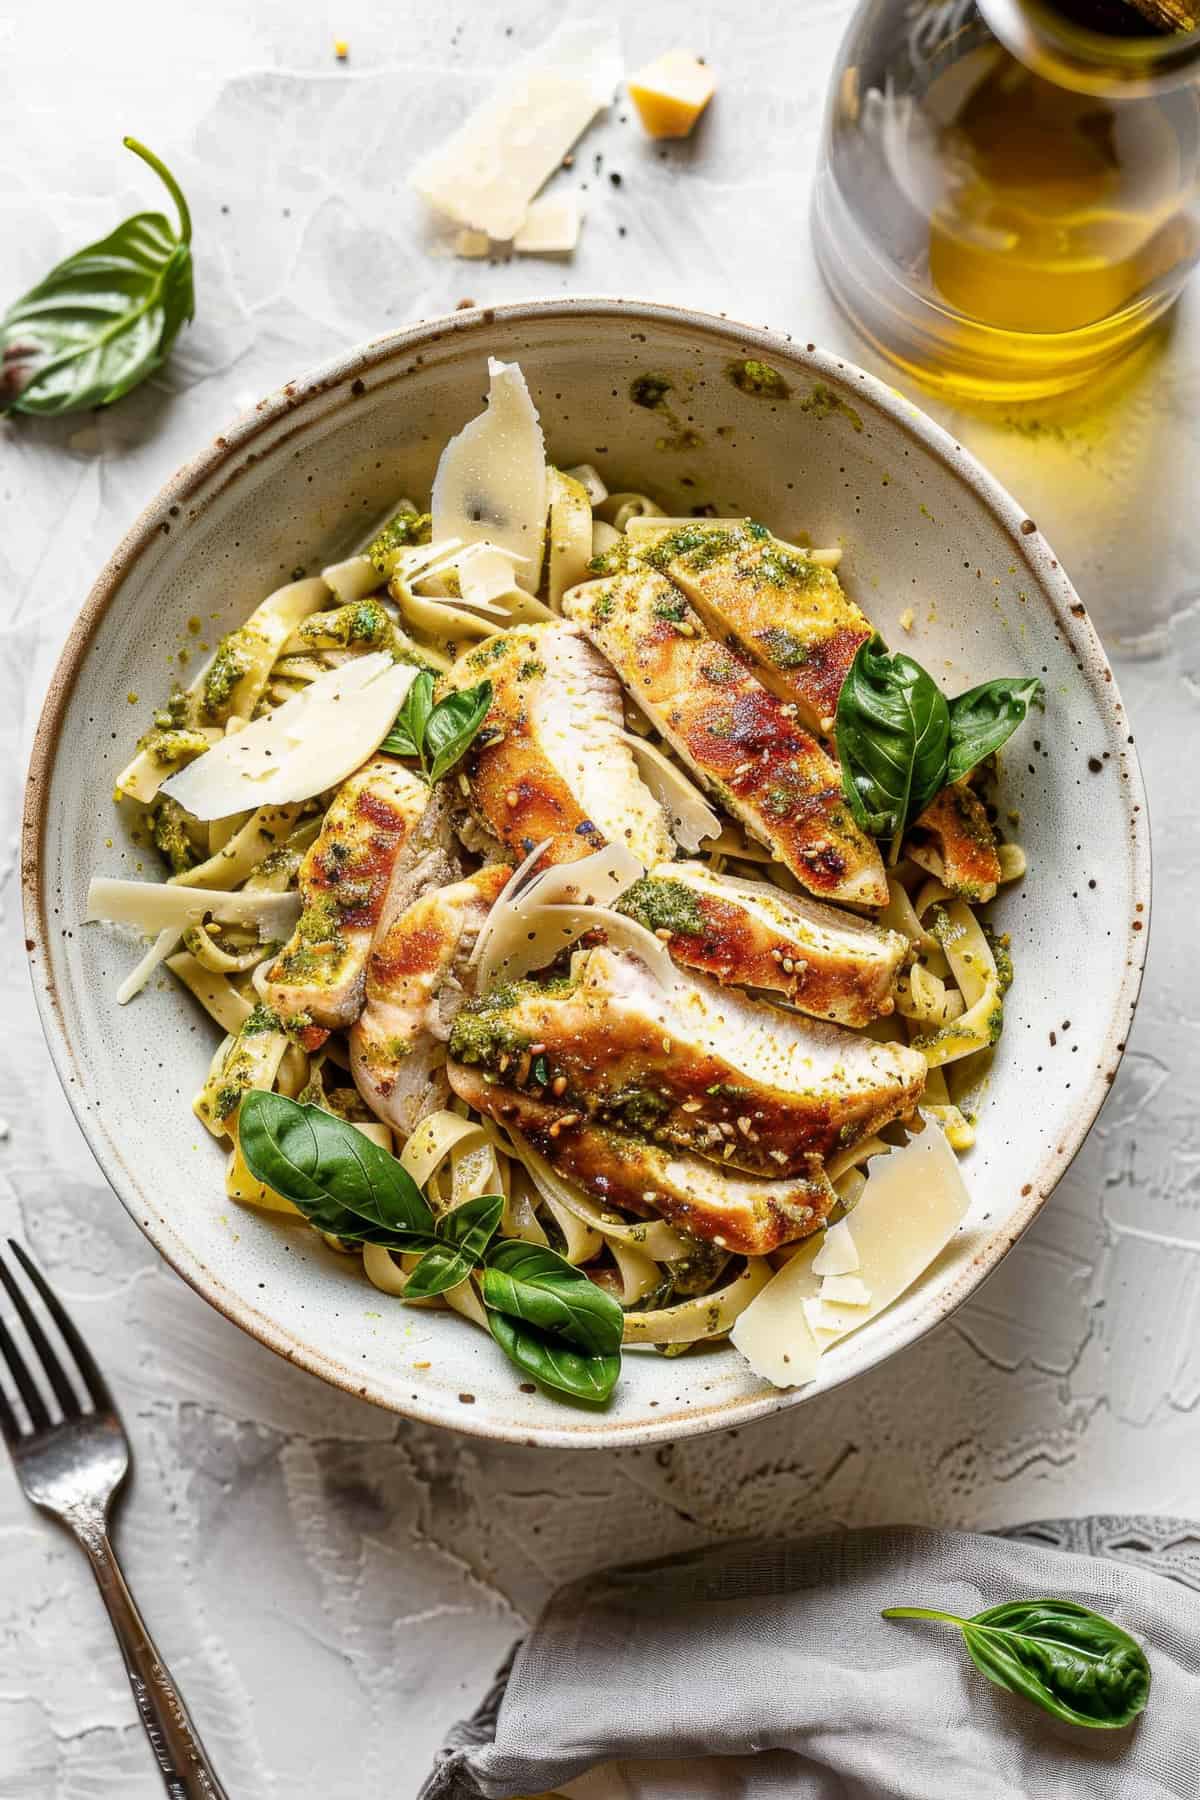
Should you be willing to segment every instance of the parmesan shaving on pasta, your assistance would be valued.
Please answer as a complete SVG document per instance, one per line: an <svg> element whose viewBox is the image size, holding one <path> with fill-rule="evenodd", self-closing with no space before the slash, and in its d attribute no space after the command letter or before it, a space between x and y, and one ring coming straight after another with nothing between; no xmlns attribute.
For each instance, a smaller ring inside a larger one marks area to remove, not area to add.
<svg viewBox="0 0 1200 1800"><path fill-rule="evenodd" d="M523 972L545 965L580 932L562 934L568 922L556 916L542 919L540 914L570 899L606 904L617 899L645 870L625 845L614 844L571 863L556 865L532 875L551 840L546 840L532 850L510 878L490 910L471 956L477 990L483 993L496 982L500 969L507 969L506 980L519 978L513 971L518 961L524 964Z"/></svg>
<svg viewBox="0 0 1200 1800"><path fill-rule="evenodd" d="M383 652L363 656L311 683L303 692L224 740L163 784L163 790L194 816L206 821L261 806L305 800L342 782L376 750L388 731L417 671L407 664L396 664Z"/></svg>
<svg viewBox="0 0 1200 1800"><path fill-rule="evenodd" d="M226 892L112 878L96 877L89 884L84 922L100 921L131 926L149 938L170 929L180 932L210 917L219 922L255 927L264 942L285 939L299 918L301 900L296 892Z"/></svg>
<svg viewBox="0 0 1200 1800"><path fill-rule="evenodd" d="M537 413L519 365L489 358L489 391L486 411L466 425L443 449L435 477L431 502L434 539L454 538L467 545L483 540L512 552L519 561L516 580L530 594L536 593L540 577L548 497L544 440Z"/></svg>
<svg viewBox="0 0 1200 1800"><path fill-rule="evenodd" d="M640 776L667 814L672 834L680 845L689 852L696 853L705 839L719 839L722 831L721 822L695 786L679 767L651 742L631 732L624 732L623 738L633 752Z"/></svg>

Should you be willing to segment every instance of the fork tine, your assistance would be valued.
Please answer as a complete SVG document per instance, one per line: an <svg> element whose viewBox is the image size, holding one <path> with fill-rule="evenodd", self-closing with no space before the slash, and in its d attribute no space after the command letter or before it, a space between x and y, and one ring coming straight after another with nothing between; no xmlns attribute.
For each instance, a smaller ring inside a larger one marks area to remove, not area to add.
<svg viewBox="0 0 1200 1800"><path fill-rule="evenodd" d="M17 1310L30 1341L62 1409L64 1418L69 1420L78 1417L82 1410L80 1402L65 1373L57 1355L19 1285L11 1274L4 1259L0 1256L0 1280Z"/></svg>
<svg viewBox="0 0 1200 1800"><path fill-rule="evenodd" d="M100 1370L74 1323L33 1261L15 1240L9 1239L9 1246L41 1297L63 1340L72 1354L94 1407L98 1410L115 1410L109 1390Z"/></svg>
<svg viewBox="0 0 1200 1800"><path fill-rule="evenodd" d="M7 1328L0 1318L0 1352L20 1393L30 1417L34 1430L48 1429L50 1423L49 1414L42 1396L30 1377L25 1364Z"/></svg>
<svg viewBox="0 0 1200 1800"><path fill-rule="evenodd" d="M2 1388L0 1388L0 1431L10 1451L14 1451L22 1434L15 1414Z"/></svg>

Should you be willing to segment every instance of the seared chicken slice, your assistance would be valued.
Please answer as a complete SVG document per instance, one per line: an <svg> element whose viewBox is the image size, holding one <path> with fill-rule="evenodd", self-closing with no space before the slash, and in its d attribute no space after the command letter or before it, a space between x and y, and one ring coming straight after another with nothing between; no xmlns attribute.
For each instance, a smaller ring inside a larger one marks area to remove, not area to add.
<svg viewBox="0 0 1200 1800"><path fill-rule="evenodd" d="M565 1114L580 1113L758 1173L792 1175L808 1169L810 1157L825 1157L913 1109L925 1084L926 1062L919 1052L801 1017L696 976L680 973L665 987L637 956L605 946L575 955L569 979L543 987L529 981L482 997L461 1010L450 1033L451 1058L550 1091Z"/></svg>
<svg viewBox="0 0 1200 1800"><path fill-rule="evenodd" d="M472 991L469 958L487 914L512 872L507 865L491 865L454 884L425 893L403 911L377 941L367 964L366 1005L350 1033L351 1065L358 1090L376 1115L406 1138L423 1114L445 1103L449 1090L445 1072L445 1045L456 1013Z"/></svg>
<svg viewBox="0 0 1200 1800"><path fill-rule="evenodd" d="M456 1094L477 1110L522 1132L551 1164L602 1202L641 1216L660 1216L684 1231L737 1254L762 1255L813 1232L822 1224L837 1197L816 1159L799 1179L759 1179L686 1152L675 1151L628 1132L586 1122L578 1111L572 1113L517 1086L490 1083L478 1068L451 1062L448 1075Z"/></svg>
<svg viewBox="0 0 1200 1800"><path fill-rule="evenodd" d="M742 657L714 640L676 586L652 569L641 567L574 588L564 597L564 610L581 625L615 667L633 698L704 784L811 892L864 907L885 905L888 889L878 851L853 820L843 794L838 766L796 721L794 710L765 689Z"/></svg>
<svg viewBox="0 0 1200 1800"><path fill-rule="evenodd" d="M913 824L906 846L907 853L958 896L977 904L993 899L1001 874L995 838L983 804L965 779L942 790Z"/></svg>
<svg viewBox="0 0 1200 1800"><path fill-rule="evenodd" d="M681 528L655 543L648 557L682 589L713 634L749 658L760 680L775 694L796 704L801 723L816 734L832 731L840 689L859 646L873 634L870 622L843 590L834 571L775 541L765 527L748 520L743 528L721 531Z"/></svg>
<svg viewBox="0 0 1200 1800"><path fill-rule="evenodd" d="M623 709L619 682L579 629L567 622L520 627L492 637L459 658L446 679L452 687L467 688L486 678L493 682L494 702L467 762L472 804L481 822L519 859L547 838L551 841L542 865L574 861L612 841L624 842L643 865L672 857L674 846L662 808L641 780L631 751L623 739Z"/></svg>
<svg viewBox="0 0 1200 1800"><path fill-rule="evenodd" d="M893 984L908 947L903 935L867 923L857 917L767 884L717 873L701 862L677 862L658 865L626 892L618 904L619 909L663 939L676 963L715 977L719 982L780 993L804 1013L859 1028L894 1010Z"/></svg>
<svg viewBox="0 0 1200 1800"><path fill-rule="evenodd" d="M287 1021L306 1015L307 1021L334 1030L352 1023L362 1006L367 956L391 893L409 871L415 850L413 839L430 797L426 785L392 758L377 755L343 783L327 810L319 834L304 857L297 879L303 908L295 933L268 970L265 1002Z"/></svg>

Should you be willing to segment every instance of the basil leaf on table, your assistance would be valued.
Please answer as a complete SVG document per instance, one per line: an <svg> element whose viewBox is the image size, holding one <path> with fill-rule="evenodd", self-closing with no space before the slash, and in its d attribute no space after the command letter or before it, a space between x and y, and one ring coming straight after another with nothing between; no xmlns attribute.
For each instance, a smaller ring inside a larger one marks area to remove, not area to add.
<svg viewBox="0 0 1200 1800"><path fill-rule="evenodd" d="M463 756L483 724L492 703L493 691L491 682L485 679L474 687L449 694L436 704L429 715L424 738L424 754L429 758L428 779L432 783L444 776Z"/></svg>
<svg viewBox="0 0 1200 1800"><path fill-rule="evenodd" d="M1147 1705L1152 1675L1144 1652L1134 1639L1113 1622L1074 1602L1051 1599L1037 1599L995 1605L968 1619L929 1609L902 1607L885 1609L882 1617L930 1619L958 1625L973 1662L994 1684L1026 1698L1059 1720L1090 1728L1115 1729L1128 1725Z"/></svg>
<svg viewBox="0 0 1200 1800"><path fill-rule="evenodd" d="M435 1240L434 1216L421 1190L397 1160L339 1116L272 1092L251 1089L243 1098L238 1116L238 1140L245 1162L256 1179L294 1203L319 1228L333 1233L403 1249L421 1249ZM351 1231L322 1221L345 1215L357 1222Z"/></svg>
<svg viewBox="0 0 1200 1800"><path fill-rule="evenodd" d="M594 1356L618 1355L622 1342L624 1315L618 1302L554 1250L515 1238L498 1242L489 1253L483 1275L482 1292L485 1305L507 1316L555 1336Z"/></svg>
<svg viewBox="0 0 1200 1800"><path fill-rule="evenodd" d="M860 646L841 689L837 708L835 734L844 792L859 826L875 837L894 839L921 813L945 783L950 730L948 705L938 686L919 664L903 654L890 655L877 635Z"/></svg>
<svg viewBox="0 0 1200 1800"><path fill-rule="evenodd" d="M543 1385L582 1400L601 1403L609 1398L619 1378L621 1361L619 1353L585 1355L571 1349L560 1340L502 1312L489 1309L487 1316L489 1328L496 1342L515 1365Z"/></svg>
<svg viewBox="0 0 1200 1800"><path fill-rule="evenodd" d="M980 685L949 701L949 753L945 780L948 785L958 781L987 756L999 749L1025 720L1028 707L1043 694L1043 684L1038 678L999 678Z"/></svg>
<svg viewBox="0 0 1200 1800"><path fill-rule="evenodd" d="M404 1289L404 1299L426 1298L443 1293L467 1279L478 1265L499 1225L504 1207L504 1195L486 1194L469 1200L441 1215L436 1224L437 1242L425 1252L409 1276Z"/></svg>
<svg viewBox="0 0 1200 1800"><path fill-rule="evenodd" d="M194 316L194 291L189 208L177 182L157 156L128 136L123 143L160 175L178 211L178 231L162 213L136 213L108 235L67 258L11 306L0 322L0 411L54 416L114 403L163 363L182 325Z"/></svg>
<svg viewBox="0 0 1200 1800"><path fill-rule="evenodd" d="M434 677L428 670L422 670L415 677L387 736L380 747L382 751L399 756L421 757L427 723L433 706Z"/></svg>

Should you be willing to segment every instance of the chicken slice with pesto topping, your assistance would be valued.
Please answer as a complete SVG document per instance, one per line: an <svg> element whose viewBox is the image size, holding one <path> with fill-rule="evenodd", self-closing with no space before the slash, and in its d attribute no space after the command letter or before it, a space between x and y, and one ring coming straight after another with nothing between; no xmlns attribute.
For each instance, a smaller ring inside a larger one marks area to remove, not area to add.
<svg viewBox="0 0 1200 1800"><path fill-rule="evenodd" d="M543 986L525 981L470 1002L458 1015L449 1039L454 1061L483 1068L498 1078L537 1083L559 1101L561 1109L758 1173L792 1175L912 1110L921 1094L927 1066L918 1052L815 1021L681 971L662 984L638 956L605 946L576 954L569 978Z"/></svg>
<svg viewBox="0 0 1200 1800"><path fill-rule="evenodd" d="M644 865L672 857L675 849L662 808L641 779L623 733L621 686L579 628L565 622L521 627L496 635L460 657L445 679L449 687L468 688L487 678L493 685L493 706L466 759L471 803L480 822L518 859L543 841L550 840L543 865L574 861L610 842L623 842Z"/></svg>
<svg viewBox="0 0 1200 1800"><path fill-rule="evenodd" d="M285 1021L305 1016L315 1024L334 1030L351 1024L362 1007L365 969L372 942L394 889L408 873L420 847L418 828L430 800L429 788L390 756L375 756L342 784L325 814L319 834L304 857L297 879L303 907L295 933L268 970L265 1001Z"/></svg>
<svg viewBox="0 0 1200 1800"><path fill-rule="evenodd" d="M452 1062L448 1073L457 1096L502 1125L513 1125L561 1173L603 1203L643 1217L661 1217L692 1236L739 1255L761 1255L810 1234L821 1225L837 1198L816 1157L799 1177L762 1179L687 1152L680 1152L623 1129L594 1123L525 1087L488 1081L481 1069Z"/></svg>
<svg viewBox="0 0 1200 1800"><path fill-rule="evenodd" d="M445 1047L455 1016L473 990L470 956L488 913L511 874L509 866L493 864L456 883L423 894L404 910L378 939L367 964L366 1005L350 1033L351 1066L358 1089L375 1114L405 1138L425 1113L443 1104L450 1093L445 1071Z"/></svg>
<svg viewBox="0 0 1200 1800"><path fill-rule="evenodd" d="M772 885L719 873L701 862L658 864L622 896L617 908L662 938L676 963L712 976L719 982L781 994L802 1012L852 1028L894 1011L893 983L909 946L903 936L806 897L790 894Z"/></svg>
<svg viewBox="0 0 1200 1800"><path fill-rule="evenodd" d="M843 794L838 766L799 723L790 708L763 687L744 658L715 641L678 588L654 569L638 567L576 587L564 597L564 611L581 625L617 671L632 697L703 783L813 894L856 905L883 906L888 888L877 848L853 820Z"/></svg>
<svg viewBox="0 0 1200 1800"><path fill-rule="evenodd" d="M944 788L911 826L905 848L911 858L942 882L954 894L978 905L993 899L1001 876L995 836L982 802L970 786L968 778Z"/></svg>
<svg viewBox="0 0 1200 1800"><path fill-rule="evenodd" d="M682 527L654 544L647 557L683 590L712 633L751 661L761 682L781 699L796 703L799 719L811 732L831 733L841 687L858 648L872 633L870 622L844 591L834 571L773 538L765 527L748 520L744 526L721 530Z"/></svg>

